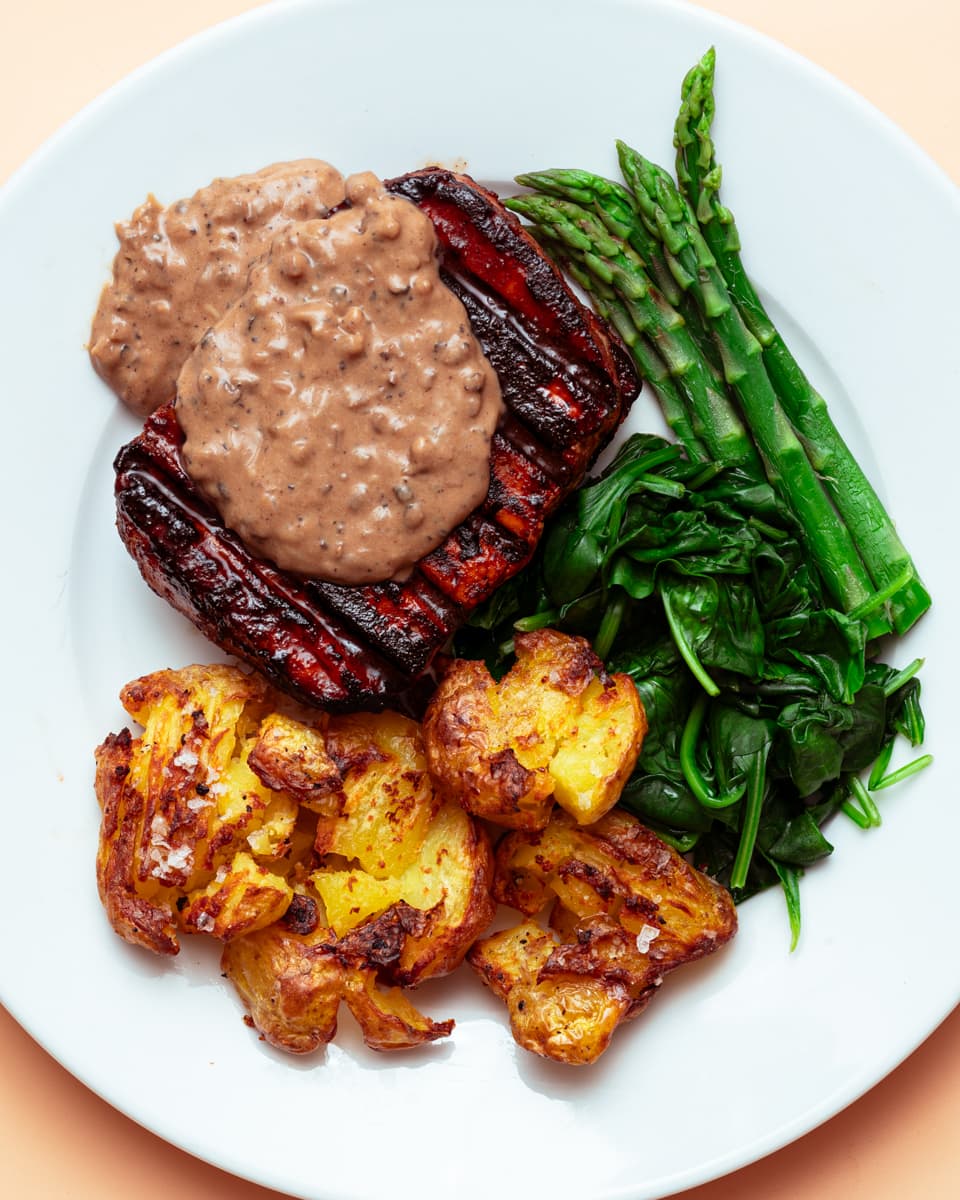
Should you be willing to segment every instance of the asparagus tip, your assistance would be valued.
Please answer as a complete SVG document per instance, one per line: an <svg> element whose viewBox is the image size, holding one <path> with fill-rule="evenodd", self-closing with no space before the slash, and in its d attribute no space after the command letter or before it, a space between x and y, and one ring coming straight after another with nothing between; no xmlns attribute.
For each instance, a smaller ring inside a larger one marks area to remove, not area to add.
<svg viewBox="0 0 960 1200"><path fill-rule="evenodd" d="M682 83L681 94L684 99L694 87L712 87L715 73L716 59L716 51L714 46L710 46L697 62L689 69Z"/></svg>

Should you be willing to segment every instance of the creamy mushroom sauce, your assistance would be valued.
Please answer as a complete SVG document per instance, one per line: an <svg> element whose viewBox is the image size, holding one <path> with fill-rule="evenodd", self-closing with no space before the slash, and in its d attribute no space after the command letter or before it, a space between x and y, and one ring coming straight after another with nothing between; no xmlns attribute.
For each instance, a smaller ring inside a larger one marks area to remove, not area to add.
<svg viewBox="0 0 960 1200"><path fill-rule="evenodd" d="M433 548L485 498L489 483L491 439L503 407L497 377L472 333L464 307L440 279L435 230L429 218L407 199L389 194L375 176L365 172L346 180L348 206L323 219L293 224L273 240L269 252L251 267L246 291L205 334L179 376L176 402L188 472L227 523L255 553L299 574L350 584L407 578L414 563Z"/></svg>
<svg viewBox="0 0 960 1200"><path fill-rule="evenodd" d="M206 330L219 319L245 287L250 261L266 252L274 236L295 222L324 216L345 198L342 173L321 160L307 159L273 165L251 174L214 181L191 197L164 208L152 195L129 219L115 226L120 245L113 266L113 278L103 291L91 330L90 353L94 367L128 406L143 416L173 399L178 372Z"/></svg>

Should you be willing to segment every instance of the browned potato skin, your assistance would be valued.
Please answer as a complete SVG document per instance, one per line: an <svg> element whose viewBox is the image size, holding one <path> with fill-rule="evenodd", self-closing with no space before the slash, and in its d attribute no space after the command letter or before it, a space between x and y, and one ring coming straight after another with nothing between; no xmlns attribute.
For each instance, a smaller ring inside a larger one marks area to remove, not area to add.
<svg viewBox="0 0 960 1200"><path fill-rule="evenodd" d="M593 1062L607 1047L616 1026L640 1013L667 972L717 949L736 933L736 911L728 892L693 867L629 814L616 809L591 827L579 827L567 814L557 811L544 832L508 834L497 847L494 892L497 899L518 909L529 918L552 903L549 933L529 919L517 927L477 941L467 959L496 994L506 1001L515 1038L526 1049L563 1063L581 1065Z"/></svg>
<svg viewBox="0 0 960 1200"><path fill-rule="evenodd" d="M470 964L494 993L506 1001L514 1038L526 1050L568 1065L589 1065L607 1048L618 1025L641 1010L655 985L658 972L649 962L623 965L630 957L627 936L619 929L604 930L604 946L558 945L554 937L531 920L478 941L467 956Z"/></svg>
<svg viewBox="0 0 960 1200"><path fill-rule="evenodd" d="M418 1011L399 987L383 990L377 986L375 972L349 972L347 979L346 1003L360 1027L365 1044L373 1050L386 1051L411 1048L450 1035L456 1023L451 1019L435 1022Z"/></svg>
<svg viewBox="0 0 960 1200"><path fill-rule="evenodd" d="M708 954L733 936L737 927L736 910L728 891L688 862L629 813L617 808L591 827L579 827L565 814L557 811L546 830L539 835L509 834L497 847L493 892L496 899L530 916L540 912L555 896L559 907L581 920L603 913L612 917L634 936L646 926L659 929L649 954L664 970ZM559 913L550 920L555 927L562 917Z"/></svg>
<svg viewBox="0 0 960 1200"><path fill-rule="evenodd" d="M434 1022L419 1012L397 988L385 992L378 987L376 970L364 964L327 929L320 927L308 934L296 933L279 923L225 945L221 961L222 971L233 983L250 1013L249 1021L270 1045L296 1054L311 1053L334 1038L340 1004L345 1002L358 1023L366 1045L378 1051L406 1049L450 1035L454 1021Z"/></svg>
<svg viewBox="0 0 960 1200"><path fill-rule="evenodd" d="M594 821L612 808L634 768L646 729L646 719L633 682L625 675L608 676L586 639L544 629L516 636L516 663L497 685L482 662L455 660L449 667L426 711L422 729L430 770L450 796L455 797L472 814L508 828L533 831L545 828L556 801L571 809L582 824ZM605 773L592 780L588 795L580 795L576 804L566 798L563 780L550 771L561 753L575 760L578 738L584 742L585 761L595 760L598 745L611 758ZM588 745L583 732L589 725L594 740Z"/></svg>
<svg viewBox="0 0 960 1200"><path fill-rule="evenodd" d="M127 729L109 736L97 750L95 787L102 809L101 830L97 856L97 881L100 898L113 928L124 940L162 955L176 955L180 949L176 929L170 909L139 894L136 888L136 852L138 831L142 828L145 803L141 794L125 787L132 750L132 737Z"/></svg>
<svg viewBox="0 0 960 1200"><path fill-rule="evenodd" d="M303 806L320 813L335 812L342 783L341 773L328 754L324 732L282 713L273 712L267 715L260 725L257 740L248 757L250 768L268 788L289 793Z"/></svg>
<svg viewBox="0 0 960 1200"><path fill-rule="evenodd" d="M342 966L323 944L323 929L318 936L309 938L289 932L282 925L276 924L225 945L221 960L221 969L237 990L250 1015L250 1022L270 1045L299 1054L310 1053L333 1038L337 1028L337 1015L342 996Z"/></svg>

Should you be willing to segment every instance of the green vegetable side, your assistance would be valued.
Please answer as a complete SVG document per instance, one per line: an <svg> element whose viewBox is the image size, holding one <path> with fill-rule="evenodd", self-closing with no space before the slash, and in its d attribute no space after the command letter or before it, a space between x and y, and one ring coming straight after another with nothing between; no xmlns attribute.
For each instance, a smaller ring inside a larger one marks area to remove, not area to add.
<svg viewBox="0 0 960 1200"><path fill-rule="evenodd" d="M806 377L768 316L745 270L733 215L722 205L711 133L715 58L712 50L687 74L675 131L677 180L621 142L618 149L624 184L578 170L550 170L517 177L532 192L506 201L621 335L677 440L642 434L629 437L605 473L573 495L549 527L533 562L477 612L455 641L457 654L485 658L495 673L508 665L514 631L549 625L587 636L609 667L632 675L647 711L651 729L621 802L731 889L737 902L779 883L786 899L794 947L800 932L799 881L804 869L833 852L823 827L838 810L864 829L881 823L874 793L928 765L928 754L890 771L896 739L918 746L924 738L917 660L900 672L877 661L880 638L906 632L930 606L930 598L883 505L831 421L825 402Z"/></svg>

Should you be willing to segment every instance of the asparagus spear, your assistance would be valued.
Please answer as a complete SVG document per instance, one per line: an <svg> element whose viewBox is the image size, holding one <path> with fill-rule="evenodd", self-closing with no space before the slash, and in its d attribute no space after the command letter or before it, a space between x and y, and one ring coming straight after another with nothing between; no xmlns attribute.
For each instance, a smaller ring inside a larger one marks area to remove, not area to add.
<svg viewBox="0 0 960 1200"><path fill-rule="evenodd" d="M589 273L586 268L578 263L561 243L540 233L538 239L556 263L590 295L600 316L614 328L633 357L641 376L654 393L664 417L692 462L709 462L710 455L694 432L682 397L664 362L647 336L636 328L629 312L612 287Z"/></svg>
<svg viewBox="0 0 960 1200"><path fill-rule="evenodd" d="M763 357L769 376L788 416L851 533L875 586L882 590L894 588L889 607L896 631L903 634L930 606L930 597L884 506L833 423L823 396L813 387L769 317L745 269L740 254L740 240L732 213L719 200L721 169L717 163L711 130L715 107L714 92L715 51L711 48L686 76L682 86L682 101L675 127L677 177L744 321L763 348Z"/></svg>
<svg viewBox="0 0 960 1200"><path fill-rule="evenodd" d="M551 169L517 176L515 182L544 194L568 200L593 211L611 234L627 242L640 257L652 282L666 301L675 309L682 305L683 293L670 271L657 238L651 235L637 214L635 200L629 190L621 184L581 169ZM696 310L688 308L684 315L684 320L701 351L716 369L720 367L712 340L704 328Z"/></svg>
<svg viewBox="0 0 960 1200"><path fill-rule="evenodd" d="M692 296L707 324L713 330L723 362L726 379L738 397L764 463L770 483L790 505L832 598L844 611L863 618L872 637L890 631L881 604L889 597L877 594L849 532L835 510L782 407L764 365L761 344L749 330L734 303L713 254L700 231L688 202L682 197L670 175L622 142L617 143L621 169L637 200L640 214L650 232L661 239L665 258L677 282Z"/></svg>
<svg viewBox="0 0 960 1200"><path fill-rule="evenodd" d="M507 199L504 204L539 227L547 236L560 242L589 274L617 292L637 331L647 335L686 398L690 428L715 461L736 465L762 478L762 469L750 439L726 395L724 385L699 350L680 317L653 286L638 255L628 245L608 232L592 213L571 202L551 197L531 195ZM691 458L696 450L688 446Z"/></svg>
<svg viewBox="0 0 960 1200"><path fill-rule="evenodd" d="M593 210L610 233L628 243L640 257L651 279L669 304L676 308L682 301L682 292L671 275L657 241L637 218L635 202L630 192L623 185L586 171L575 169L552 169L516 176L516 182L535 191L569 201Z"/></svg>

